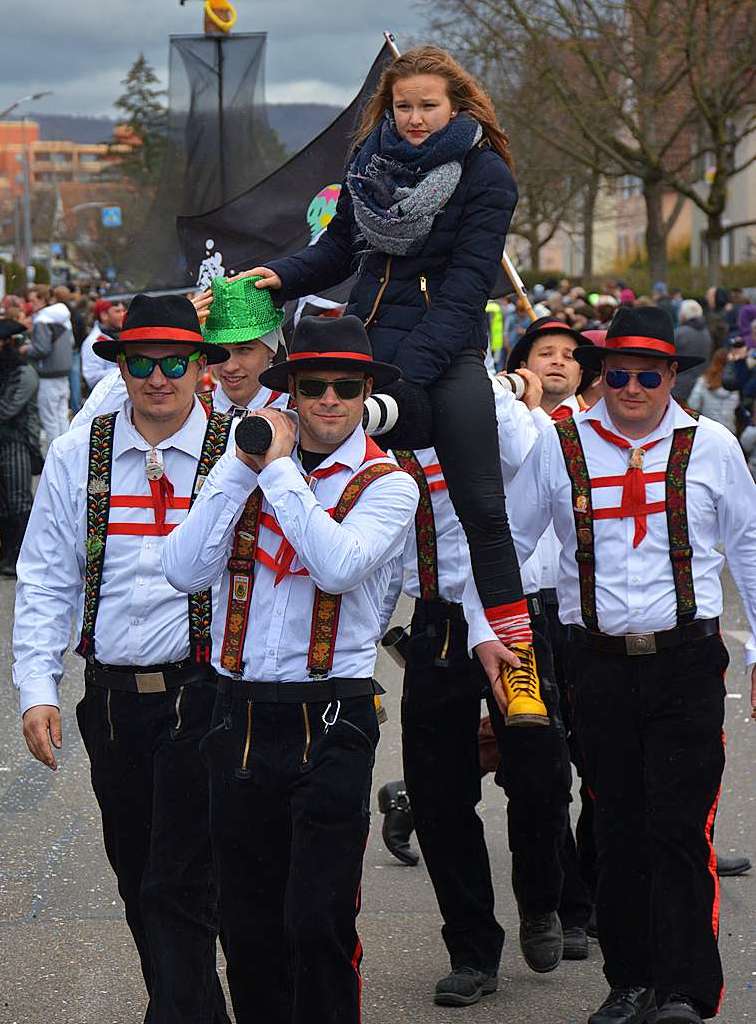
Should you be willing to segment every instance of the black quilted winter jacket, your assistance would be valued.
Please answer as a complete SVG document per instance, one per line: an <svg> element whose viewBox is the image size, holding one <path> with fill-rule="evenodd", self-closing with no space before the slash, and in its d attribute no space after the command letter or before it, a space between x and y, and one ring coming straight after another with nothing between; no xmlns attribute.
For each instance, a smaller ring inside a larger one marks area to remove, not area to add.
<svg viewBox="0 0 756 1024"><path fill-rule="evenodd" d="M378 253L362 254L348 189L343 184L336 214L317 243L292 256L266 264L282 278L283 291L276 293L286 300L323 291L357 273L346 312L358 315L368 328L375 358L398 365L405 379L424 386L440 378L459 352L466 348L486 349L487 341L486 303L494 286L507 233L517 200L517 188L512 174L500 156L484 143L468 153L459 184L445 207L438 214L421 253L409 256L388 256Z"/></svg>

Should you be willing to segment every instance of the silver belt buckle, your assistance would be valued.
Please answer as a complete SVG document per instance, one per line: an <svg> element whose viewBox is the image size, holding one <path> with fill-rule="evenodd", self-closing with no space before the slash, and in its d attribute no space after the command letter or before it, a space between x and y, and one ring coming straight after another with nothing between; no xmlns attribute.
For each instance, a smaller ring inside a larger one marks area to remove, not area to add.
<svg viewBox="0 0 756 1024"><path fill-rule="evenodd" d="M654 654L657 653L655 633L651 632L646 633L628 634L624 636L626 654L630 656Z"/></svg>
<svg viewBox="0 0 756 1024"><path fill-rule="evenodd" d="M163 672L156 672L154 673L136 673L135 677L137 688L139 694L165 692L166 688L165 678Z"/></svg>

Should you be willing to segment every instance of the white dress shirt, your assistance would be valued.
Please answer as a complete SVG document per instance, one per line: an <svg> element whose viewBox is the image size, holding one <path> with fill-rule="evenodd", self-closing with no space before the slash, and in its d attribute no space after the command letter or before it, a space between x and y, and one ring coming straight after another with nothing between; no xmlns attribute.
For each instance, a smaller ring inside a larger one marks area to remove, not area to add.
<svg viewBox="0 0 756 1024"><path fill-rule="evenodd" d="M721 425L702 416L698 422L686 478L686 495L697 618L709 619L721 615L724 606L719 575L726 559L742 597L752 632L756 631L756 489L736 439ZM647 534L637 548L633 548L634 518L594 519L596 562L596 598L599 629L612 635L665 630L676 626L677 618L666 515L663 511L647 516ZM510 496L519 513L513 528L518 546L526 553L533 550L552 517L561 548L557 586L561 622L582 625L571 486L556 430L542 433L510 488ZM624 476L628 462L628 451L602 439L588 423L592 418L617 435L603 400L575 418L591 478ZM666 471L674 429L697 424L676 402L671 401L659 426L645 438L629 440L635 448L654 440L660 441L646 452L643 469L647 475ZM593 509L620 507L622 486L603 486L592 490ZM665 500L665 483L645 482L648 504ZM716 547L723 544L725 557Z"/></svg>
<svg viewBox="0 0 756 1024"><path fill-rule="evenodd" d="M81 628L84 589L89 428L68 431L53 442L48 453L17 566L13 680L20 693L21 713L37 704L58 705L58 685L63 672L63 656L70 642L73 619L77 619L77 641ZM189 656L188 599L169 584L162 571L161 550L167 537L152 535L123 535L114 533L107 538L99 611L95 631L96 658L103 663L145 667L182 660ZM208 419L200 402L196 398L191 414L179 431L156 446L177 499L183 499L184 508L167 508L166 524L179 524L185 517ZM152 447L136 430L131 419L131 404L127 402L117 416L114 433L111 496L151 497L145 470L146 458ZM155 524L153 508L116 506L110 509L109 524Z"/></svg>
<svg viewBox="0 0 756 1024"><path fill-rule="evenodd" d="M360 427L318 466L317 473L339 464L339 470L330 475L308 481L296 454L275 460L257 474L237 458L233 443L207 479L186 521L168 538L162 553L166 576L174 586L188 594L220 581L219 611L213 617L213 663L219 672L229 588L227 563L232 550L235 526L251 493L259 486L264 494L263 516L259 534L259 557L255 565L249 622L243 649L243 678L254 681L307 682L307 661L315 587L342 596L332 676L367 679L373 675L382 608L396 558L401 554L415 514L419 494L413 480L403 472L394 472L371 482L342 523L336 523L330 515L348 482L365 461L366 436ZM273 566L277 563L285 537L297 554L278 584Z"/></svg>
<svg viewBox="0 0 756 1024"><path fill-rule="evenodd" d="M82 343L81 350L81 369L82 375L89 388L93 390L100 381L113 370L113 363L106 360L94 353L93 345L99 338L104 336L100 324L97 321ZM126 396L124 394L116 408L124 401Z"/></svg>
<svg viewBox="0 0 756 1024"><path fill-rule="evenodd" d="M71 422L70 429L75 429L91 422L94 417L112 412L120 408L128 398L126 386L120 371L117 367L113 369L113 363L106 363L110 371L101 378L88 397L84 405ZM222 413L226 413L236 406L225 393L219 382L213 393L213 408ZM267 387L261 386L246 407L251 412L267 406L273 392ZM288 394L281 394L269 404L271 408L286 408L289 398Z"/></svg>

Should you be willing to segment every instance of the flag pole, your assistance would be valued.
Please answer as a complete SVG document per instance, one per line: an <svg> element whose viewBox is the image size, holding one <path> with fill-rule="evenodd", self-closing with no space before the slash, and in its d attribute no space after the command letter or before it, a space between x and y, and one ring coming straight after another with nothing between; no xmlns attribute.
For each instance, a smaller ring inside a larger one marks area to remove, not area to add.
<svg viewBox="0 0 756 1024"><path fill-rule="evenodd" d="M511 283L517 296L523 304L526 312L532 321L536 320L537 316L527 295L524 284L506 251L502 251L501 264ZM392 54L396 58L400 57L401 53L396 43L396 36L391 31L383 31L384 38Z"/></svg>

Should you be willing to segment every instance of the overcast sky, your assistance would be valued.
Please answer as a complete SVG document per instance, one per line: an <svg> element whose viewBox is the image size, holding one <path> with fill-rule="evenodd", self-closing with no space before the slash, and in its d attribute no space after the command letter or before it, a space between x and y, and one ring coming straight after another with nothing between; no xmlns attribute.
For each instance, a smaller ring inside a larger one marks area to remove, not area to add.
<svg viewBox="0 0 756 1024"><path fill-rule="evenodd" d="M189 0L183 8L175 0L24 0L10 4L0 30L2 73L0 77L0 110L26 94L52 89L54 95L17 109L16 116L32 109L41 112L98 115L114 115L112 103L122 91L120 82L141 50L167 85L169 35L196 33L202 31L202 2ZM422 36L423 17L409 0L233 0L239 14L235 32L268 31L266 71L267 98L272 102L305 101L345 104L353 97L381 44L383 29L393 30L401 41Z"/></svg>

